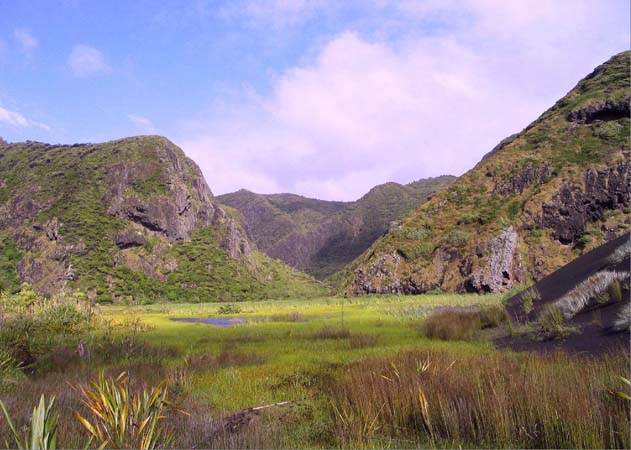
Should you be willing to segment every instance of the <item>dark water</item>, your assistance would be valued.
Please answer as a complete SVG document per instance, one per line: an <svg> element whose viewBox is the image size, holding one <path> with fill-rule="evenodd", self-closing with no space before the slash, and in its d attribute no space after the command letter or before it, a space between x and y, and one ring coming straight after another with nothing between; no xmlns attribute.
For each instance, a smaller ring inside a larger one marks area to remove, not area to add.
<svg viewBox="0 0 631 450"><path fill-rule="evenodd" d="M222 327L229 327L237 325L246 322L246 319L242 318L171 318L170 320L178 322L200 323Z"/></svg>

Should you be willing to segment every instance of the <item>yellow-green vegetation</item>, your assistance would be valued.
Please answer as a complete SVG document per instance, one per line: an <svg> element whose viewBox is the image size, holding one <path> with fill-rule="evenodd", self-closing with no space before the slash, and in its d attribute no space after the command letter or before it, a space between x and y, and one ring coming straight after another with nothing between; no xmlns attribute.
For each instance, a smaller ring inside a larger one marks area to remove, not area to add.
<svg viewBox="0 0 631 450"><path fill-rule="evenodd" d="M356 294L379 292L425 292L437 288L447 291L497 291L509 288L516 283L527 284L557 269L586 251L596 247L608 239L601 230L614 230L619 235L626 230L628 200L618 201L618 195L628 199L628 194L618 193L615 181L607 184L607 177L628 186L628 150L630 146L629 93L630 51L615 56L584 79L562 99L521 132L506 140L468 172L416 210L398 227L379 240L342 272L334 276L334 282L342 288ZM612 201L600 202L597 198L604 195ZM506 275L496 273L501 263ZM507 252L511 255L508 261L502 259ZM591 204L589 211L584 210L584 204ZM514 232L516 242L513 249L512 238ZM508 231L503 240L497 238ZM500 282L490 281L499 276Z"/></svg>
<svg viewBox="0 0 631 450"><path fill-rule="evenodd" d="M131 437L132 430L121 430L125 399L156 406L142 409L158 430L152 443L180 448L195 446L224 448L381 447L629 447L629 403L606 393L620 387L618 375L628 376L629 356L623 351L600 358L561 355L524 355L496 349L486 335L506 320L500 295L435 294L416 296L325 297L309 300L260 301L223 304L162 304L97 307L92 331L55 349L56 358L40 356L47 364L32 363L36 375L27 375L0 395L18 428L28 422L32 406L42 392L57 396L60 421L57 432L59 447L83 447L92 435L92 448L105 442L105 427L124 441L116 444L119 448L139 447L147 435ZM431 337L425 332L424 321L438 312L445 318L451 310L474 318L475 330L462 341L460 335ZM234 321L230 327L178 321L172 319ZM100 422L92 412L107 407L110 426ZM98 400L101 390L118 401ZM82 424L74 416L75 412L87 421ZM8 429L0 422L0 435ZM154 416L159 404L164 409Z"/></svg>

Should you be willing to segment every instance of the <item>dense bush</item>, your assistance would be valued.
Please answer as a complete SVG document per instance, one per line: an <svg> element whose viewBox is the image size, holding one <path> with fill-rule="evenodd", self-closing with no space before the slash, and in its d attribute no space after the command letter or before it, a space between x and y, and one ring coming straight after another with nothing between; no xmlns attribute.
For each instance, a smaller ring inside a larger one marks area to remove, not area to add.
<svg viewBox="0 0 631 450"><path fill-rule="evenodd" d="M38 357L61 345L72 345L77 343L89 330L93 322L94 315L90 306L83 295L76 292L71 294L61 293L50 298L46 298L34 292L26 282L16 294L0 293L0 346L20 364L25 367L34 363Z"/></svg>

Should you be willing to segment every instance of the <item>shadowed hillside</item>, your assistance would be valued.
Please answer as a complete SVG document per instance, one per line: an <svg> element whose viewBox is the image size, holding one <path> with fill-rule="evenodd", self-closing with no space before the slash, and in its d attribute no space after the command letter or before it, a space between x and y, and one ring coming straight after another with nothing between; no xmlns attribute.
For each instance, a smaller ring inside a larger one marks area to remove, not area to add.
<svg viewBox="0 0 631 450"><path fill-rule="evenodd" d="M431 195L447 187L456 177L442 176L417 181L406 185L391 183L376 186L360 199L354 202L336 202L311 199L291 194L280 194L264 195L243 190L217 197L222 203L238 210L242 216L245 229L260 249L272 257L283 261L291 266L321 278L331 275L358 256L389 229L392 222L400 218L423 202Z"/></svg>

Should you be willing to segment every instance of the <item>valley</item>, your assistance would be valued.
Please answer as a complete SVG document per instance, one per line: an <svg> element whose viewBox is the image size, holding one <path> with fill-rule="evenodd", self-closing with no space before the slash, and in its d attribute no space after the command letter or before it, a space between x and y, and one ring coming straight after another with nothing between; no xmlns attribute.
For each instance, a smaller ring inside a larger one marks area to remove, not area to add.
<svg viewBox="0 0 631 450"><path fill-rule="evenodd" d="M216 196L210 187L222 168L206 173L170 139L150 134L97 143L69 144L0 141L0 448L31 448L631 448L629 347L631 263L630 52L625 50L600 65L522 131L503 140L460 178L446 175L376 185L354 202L326 201L288 193L260 194L244 189Z"/></svg>

